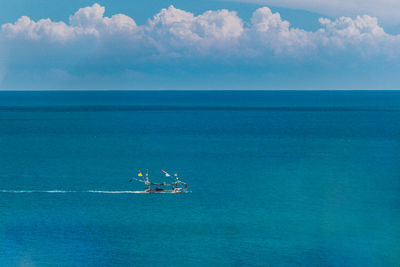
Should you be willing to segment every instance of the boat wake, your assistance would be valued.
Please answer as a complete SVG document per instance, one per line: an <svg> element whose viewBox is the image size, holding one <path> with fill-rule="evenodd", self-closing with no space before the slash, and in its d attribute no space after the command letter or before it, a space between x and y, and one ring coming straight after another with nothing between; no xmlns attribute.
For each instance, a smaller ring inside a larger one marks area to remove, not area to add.
<svg viewBox="0 0 400 267"><path fill-rule="evenodd" d="M0 190L0 193L50 193L58 193L62 194L71 193L86 193L105 194L137 194L146 193L148 192L142 191L118 191L98 190L84 190L80 191L76 190L77 191L71 190Z"/></svg>

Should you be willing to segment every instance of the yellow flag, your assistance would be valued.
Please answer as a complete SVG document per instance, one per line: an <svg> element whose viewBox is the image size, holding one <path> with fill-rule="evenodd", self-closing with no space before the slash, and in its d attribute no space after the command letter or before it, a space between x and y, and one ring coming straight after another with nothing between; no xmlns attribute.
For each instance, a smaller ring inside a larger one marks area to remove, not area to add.
<svg viewBox="0 0 400 267"><path fill-rule="evenodd" d="M141 177L143 176L141 172L139 172L138 176Z"/></svg>

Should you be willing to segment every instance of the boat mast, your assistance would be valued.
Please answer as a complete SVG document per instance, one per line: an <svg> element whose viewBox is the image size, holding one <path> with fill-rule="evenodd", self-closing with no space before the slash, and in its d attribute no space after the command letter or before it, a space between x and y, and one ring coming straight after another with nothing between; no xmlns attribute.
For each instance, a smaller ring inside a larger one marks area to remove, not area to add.
<svg viewBox="0 0 400 267"><path fill-rule="evenodd" d="M146 181L147 189L150 191L151 190L149 178L148 173L148 169L146 169Z"/></svg>

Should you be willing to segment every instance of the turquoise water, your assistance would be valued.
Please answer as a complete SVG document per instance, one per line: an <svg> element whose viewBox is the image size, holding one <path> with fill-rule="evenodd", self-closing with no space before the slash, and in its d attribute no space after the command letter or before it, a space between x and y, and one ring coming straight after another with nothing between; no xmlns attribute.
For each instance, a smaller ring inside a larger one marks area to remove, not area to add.
<svg viewBox="0 0 400 267"><path fill-rule="evenodd" d="M0 92L0 266L310 266L400 266L400 92L224 92ZM156 180L163 181L161 169L178 172L190 186L191 194L161 194L157 195L110 192L143 190L143 184L127 182L139 170L147 169ZM94 193L87 190L106 191Z"/></svg>

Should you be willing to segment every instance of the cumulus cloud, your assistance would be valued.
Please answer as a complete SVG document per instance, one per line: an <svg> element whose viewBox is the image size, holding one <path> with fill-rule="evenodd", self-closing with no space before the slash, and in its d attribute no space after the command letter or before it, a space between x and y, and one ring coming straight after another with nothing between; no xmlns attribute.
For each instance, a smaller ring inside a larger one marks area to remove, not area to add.
<svg viewBox="0 0 400 267"><path fill-rule="evenodd" d="M29 41L33 44L37 43L64 46L78 43L83 46L95 46L104 48L98 52L107 53L104 49L114 50L123 47L125 52L136 54L140 52L148 53L148 58L156 55L193 57L210 55L217 56L242 57L257 55L270 54L295 57L307 55L325 47L343 49L349 46L359 46L363 48L370 46L378 47L382 43L394 43L399 37L389 35L379 26L376 18L365 15L354 18L341 17L334 21L324 18L320 18L321 29L315 32L311 32L291 27L289 22L282 19L279 13L273 13L268 7L258 8L253 14L250 23L246 28L242 19L233 11L224 10L208 11L197 16L192 13L171 6L167 9L163 9L144 25L138 26L133 19L123 14L118 14L111 17L104 17L105 8L98 4L80 9L74 14L69 17L69 23L59 22L54 22L49 19L42 19L36 22L25 16L15 22L2 25L2 35L5 42L14 42L23 41L28 48ZM114 43L114 47L106 46L110 43ZM214 55L217 50L219 55Z"/></svg>
<svg viewBox="0 0 400 267"><path fill-rule="evenodd" d="M154 45L159 50L166 52L170 50L178 54L194 50L201 53L209 52L213 49L224 49L237 43L244 30L242 20L237 16L236 12L226 10L208 11L200 15L196 16L192 13L177 9L171 6L167 9L163 9L157 14L145 25L141 27L144 36L150 45Z"/></svg>
<svg viewBox="0 0 400 267"><path fill-rule="evenodd" d="M360 60L376 57L390 60L399 58L397 47L400 43L400 36L387 34L379 24L377 18L366 15L353 18L341 17L335 20L324 18L319 19L321 27L316 31L308 31L292 27L289 22L282 19L279 13L273 13L267 6L255 10L249 22L243 21L235 11L224 10L208 11L198 15L171 6L162 10L151 18L143 25L137 25L133 18L123 14L117 14L110 17L104 17L105 8L97 4L80 9L70 16L68 22L57 22L50 19L42 19L35 21L25 16L12 23L2 25L0 34L3 68L21 68L26 70L42 68L47 71L56 69L66 73L83 72L100 73L105 70L112 72L131 70L137 73L173 65L184 69L188 66L202 66L207 70L206 64L238 66L243 64L264 67L282 61L322 63L330 61L331 57L341 56L352 61L356 58Z"/></svg>
<svg viewBox="0 0 400 267"><path fill-rule="evenodd" d="M129 35L134 34L137 27L135 21L131 18L122 14L118 14L111 17L103 17L105 8L96 3L92 6L79 9L75 14L69 17L69 25L63 22L54 22L49 19L42 19L36 22L32 20L27 16L23 16L14 23L9 23L2 25L2 32L5 37L10 40L15 39L20 39L36 41L42 40L52 43L56 42L61 43L71 42L84 36L104 37L110 34L125 34Z"/></svg>
<svg viewBox="0 0 400 267"><path fill-rule="evenodd" d="M316 44L312 42L314 34L300 29L290 27L290 22L282 20L279 13L273 13L267 6L256 10L253 14L251 20L252 25L248 30L249 42L256 46L258 51L262 51L267 48L271 49L276 54L287 56L301 56L305 54L309 54Z"/></svg>
<svg viewBox="0 0 400 267"><path fill-rule="evenodd" d="M16 39L18 38L28 40L38 40L45 39L50 42L63 42L69 40L74 37L74 32L72 28L68 26L63 22L53 22L49 19L42 19L37 22L33 21L28 16L23 16L14 23L9 23L2 26L3 33L7 39Z"/></svg>
<svg viewBox="0 0 400 267"><path fill-rule="evenodd" d="M394 0L382 0L378 1L374 0L331 0L327 1L303 0L227 0L230 1L252 3L258 3L256 4L297 9L306 10L333 17L346 16L353 17L362 14L368 14L371 16L377 17L387 25L396 25L400 24L400 18L398 15L398 10L400 10L400 1Z"/></svg>

